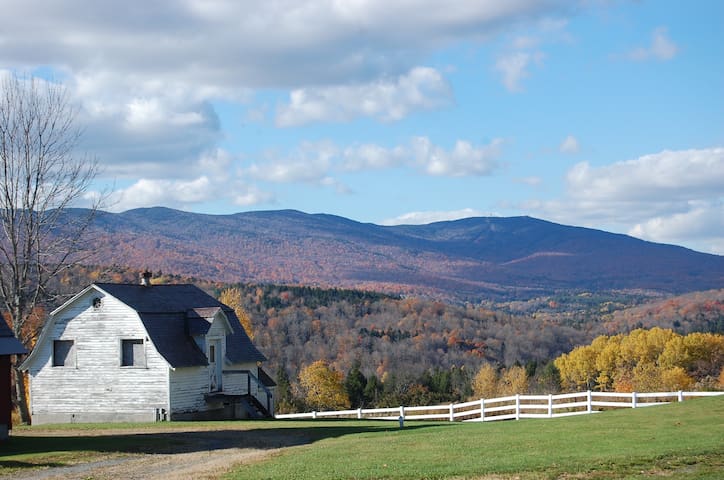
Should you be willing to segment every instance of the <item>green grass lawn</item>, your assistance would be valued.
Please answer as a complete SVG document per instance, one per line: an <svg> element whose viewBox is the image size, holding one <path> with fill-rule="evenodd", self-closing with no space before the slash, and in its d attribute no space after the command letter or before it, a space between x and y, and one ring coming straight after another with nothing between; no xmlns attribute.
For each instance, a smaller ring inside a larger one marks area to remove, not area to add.
<svg viewBox="0 0 724 480"><path fill-rule="evenodd" d="M7 476L47 466L69 465L137 453L176 453L182 451L205 451L204 437L212 440L221 432L231 432L234 444L222 447L273 449L287 447L273 453L265 460L239 467L228 475L228 479L419 479L525 479L702 478L724 478L724 397L690 400L680 404L611 411L593 415L554 419L475 423L438 423L410 422L401 431L396 422L346 420L203 422L145 424L67 425L17 428L11 440L0 445L0 475Z"/></svg>
<svg viewBox="0 0 724 480"><path fill-rule="evenodd" d="M682 404L606 412L594 415L547 420L528 420L488 423L445 424L413 423L400 430L389 424L369 422L319 421L306 423L311 435L318 435L320 439L309 444L288 449L266 461L241 467L228 477L234 479L299 479L456 478L583 478L588 479L669 477L674 478L724 478L724 397L686 401ZM337 430L331 435L322 434L325 429ZM301 422L292 422L289 427L299 428Z"/></svg>

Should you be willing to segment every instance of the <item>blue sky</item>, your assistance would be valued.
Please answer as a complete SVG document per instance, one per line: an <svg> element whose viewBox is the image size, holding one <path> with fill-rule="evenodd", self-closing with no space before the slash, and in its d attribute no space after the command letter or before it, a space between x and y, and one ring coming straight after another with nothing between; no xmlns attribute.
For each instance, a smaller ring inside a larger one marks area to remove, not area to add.
<svg viewBox="0 0 724 480"><path fill-rule="evenodd" d="M96 157L104 170L93 189L113 188L109 211L160 205L196 212L221 214L263 209L296 209L311 213L329 213L378 224L417 223L484 215L528 215L566 224L593 227L724 255L724 3L717 1L606 1L602 0L414 1L170 1L117 3L88 0L53 2L2 0L4 20L0 26L0 69L62 82L78 104L78 121L85 131L80 148Z"/></svg>

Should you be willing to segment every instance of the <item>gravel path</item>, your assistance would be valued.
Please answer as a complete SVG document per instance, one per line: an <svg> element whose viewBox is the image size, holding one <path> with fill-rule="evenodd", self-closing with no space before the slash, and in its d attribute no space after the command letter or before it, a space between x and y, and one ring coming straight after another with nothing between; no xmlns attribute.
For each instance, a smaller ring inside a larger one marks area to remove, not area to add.
<svg viewBox="0 0 724 480"><path fill-rule="evenodd" d="M210 427L190 428L186 426L175 429L165 428L136 431L127 429L88 431L36 431L22 432L18 436L48 436L57 435L68 436L142 435L146 438L157 437L162 440L168 439L160 453L113 453L99 460L70 466L42 468L24 472L14 472L12 479L116 479L217 479L238 465L258 461L273 455L282 448L307 442L300 434L290 434L279 429L263 429L251 431L244 429L241 422L238 430L225 424L222 430L214 430Z"/></svg>

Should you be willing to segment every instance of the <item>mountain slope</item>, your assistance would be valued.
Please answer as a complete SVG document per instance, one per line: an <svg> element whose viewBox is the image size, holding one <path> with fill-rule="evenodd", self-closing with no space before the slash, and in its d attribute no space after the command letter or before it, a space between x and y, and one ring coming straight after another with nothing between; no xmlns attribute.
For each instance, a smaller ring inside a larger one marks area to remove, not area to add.
<svg viewBox="0 0 724 480"><path fill-rule="evenodd" d="M724 284L724 257L696 252L681 247L651 243L625 236L585 228L565 226L528 217L498 218L475 218L413 226L381 226L357 222L333 215L304 213L290 210L240 213L232 215L205 215L160 208L147 208L117 214L100 212L95 222L93 246L98 253L94 261L100 264L118 264L229 282L268 282L375 288L396 292L429 293L459 300L492 297L525 297L562 289L643 289L674 293L719 288Z"/></svg>

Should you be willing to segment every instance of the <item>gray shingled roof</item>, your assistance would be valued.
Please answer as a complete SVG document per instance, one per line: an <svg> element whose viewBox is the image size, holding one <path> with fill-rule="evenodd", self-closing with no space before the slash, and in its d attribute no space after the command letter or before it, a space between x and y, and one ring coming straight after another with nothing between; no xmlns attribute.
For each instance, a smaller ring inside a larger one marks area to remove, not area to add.
<svg viewBox="0 0 724 480"><path fill-rule="evenodd" d="M97 283L96 286L137 311L152 341L160 353L172 367L182 367L207 365L207 359L190 336L205 333L210 325L204 317L211 316L220 308L227 317L233 332L227 338L227 358L233 363L240 363L266 361L266 357L257 350L242 327L234 311L194 285L187 284L146 286L130 284Z"/></svg>
<svg viewBox="0 0 724 480"><path fill-rule="evenodd" d="M0 355L10 355L23 354L27 353L21 342L15 337L12 331L3 318L0 316Z"/></svg>

